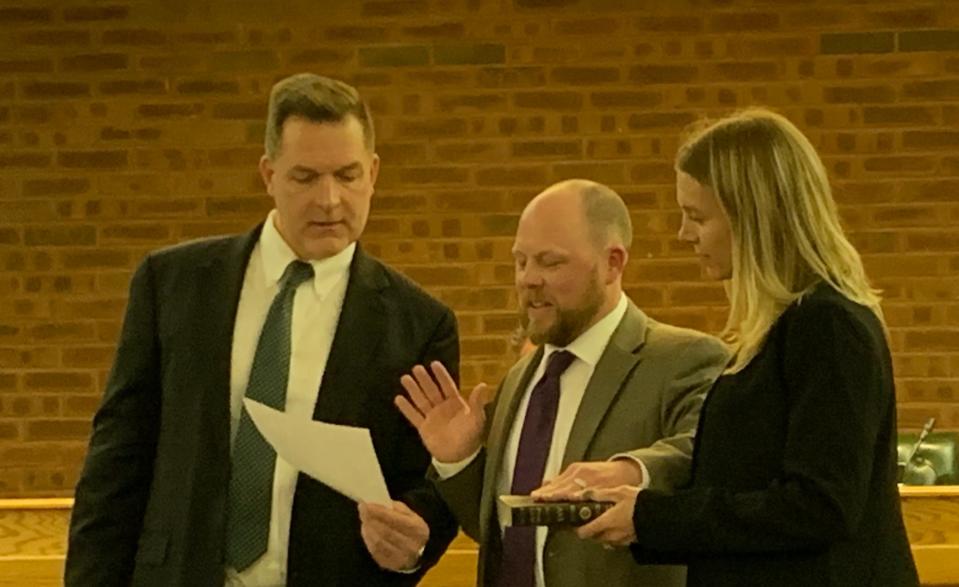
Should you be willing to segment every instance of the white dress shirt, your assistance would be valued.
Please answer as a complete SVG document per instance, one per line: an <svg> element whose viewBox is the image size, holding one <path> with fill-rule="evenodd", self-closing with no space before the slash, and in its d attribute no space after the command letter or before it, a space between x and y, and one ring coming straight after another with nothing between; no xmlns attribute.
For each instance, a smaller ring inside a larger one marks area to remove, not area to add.
<svg viewBox="0 0 959 587"><path fill-rule="evenodd" d="M348 281L349 269L356 247L355 243L333 257L311 262L315 276L299 286L295 294L292 320L290 369L285 408L286 413L303 419L312 420L322 378L339 318ZM271 304L279 289L279 282L288 264L298 258L274 226L274 211L269 215L247 266L236 315L232 348L231 379L231 447L237 432L244 398L259 336ZM299 471L278 457L275 464L268 545L264 555L241 573L227 567L226 587L281 587L286 585L287 556L293 497Z"/></svg>
<svg viewBox="0 0 959 587"><path fill-rule="evenodd" d="M504 450L504 456L497 483L497 495L510 494L518 447L532 389L543 375L549 358L554 351L566 350L574 354L576 358L560 378L560 393L558 409L550 448L544 471L544 482L560 473L568 439L587 386L598 362L605 350L613 333L626 313L628 304L626 296L622 294L615 308L566 347L558 347L548 344L544 345L544 353L518 407ZM542 558L548 528L540 525L536 530L536 562L535 575L537 587L545 587ZM466 459L455 463L444 463L433 460L434 467L441 478L449 478L464 469L477 455L478 451ZM643 468L644 480L648 475L642 462L636 461Z"/></svg>

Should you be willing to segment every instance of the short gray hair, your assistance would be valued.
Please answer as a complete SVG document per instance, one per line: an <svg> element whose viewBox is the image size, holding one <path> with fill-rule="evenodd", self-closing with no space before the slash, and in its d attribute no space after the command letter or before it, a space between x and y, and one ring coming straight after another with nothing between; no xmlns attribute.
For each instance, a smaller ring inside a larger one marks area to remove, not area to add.
<svg viewBox="0 0 959 587"><path fill-rule="evenodd" d="M279 153L284 122L291 117L301 117L313 122L322 123L338 123L343 121L349 116L354 116L362 127L365 145L371 153L374 149L375 139L372 119L367 104L363 101L355 88L341 81L309 73L301 73L285 78L274 85L270 95L264 147L267 155L271 160Z"/></svg>
<svg viewBox="0 0 959 587"><path fill-rule="evenodd" d="M584 214L591 236L597 247L605 247L612 241L619 241L628 252L632 244L633 230L629 210L619 194L607 186L594 182L590 182L580 191Z"/></svg>

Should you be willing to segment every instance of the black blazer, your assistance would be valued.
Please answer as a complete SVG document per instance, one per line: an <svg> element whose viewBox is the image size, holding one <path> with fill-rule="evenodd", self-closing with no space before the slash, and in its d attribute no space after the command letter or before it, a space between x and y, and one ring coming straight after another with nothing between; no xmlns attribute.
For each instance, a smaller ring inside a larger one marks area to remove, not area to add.
<svg viewBox="0 0 959 587"><path fill-rule="evenodd" d="M225 510L230 466L230 366L234 320L247 262L261 231L259 227L246 235L215 238L173 247L148 255L133 277L125 320L102 404L95 417L88 455L76 489L65 572L67 587L149 586L222 587L224 583ZM406 502L428 522L432 531L419 574L407 575L381 571L368 553L360 535L357 504L301 473L295 490L289 544L287 585L294 586L412 585L438 560L457 530L451 515L424 476L430 459L417 434L393 405L400 376L416 364L438 359L457 373L459 356L455 319L451 311L411 282L357 248L341 313L319 393L313 419L369 428L392 497Z"/></svg>
<svg viewBox="0 0 959 587"><path fill-rule="evenodd" d="M896 407L891 360L882 326L873 313L822 284L814 292L787 309L772 328L761 352L741 372L720 377L706 398L696 439L691 487L672 495L647 490L639 494L633 517L639 542L632 549L637 562L687 563L689 586L802 586L909 587L919 585L902 519L896 480Z"/></svg>

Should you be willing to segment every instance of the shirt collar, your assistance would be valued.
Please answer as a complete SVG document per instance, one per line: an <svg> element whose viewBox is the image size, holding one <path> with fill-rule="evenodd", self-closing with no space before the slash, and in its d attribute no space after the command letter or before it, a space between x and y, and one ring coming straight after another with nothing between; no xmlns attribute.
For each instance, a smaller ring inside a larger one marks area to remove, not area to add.
<svg viewBox="0 0 959 587"><path fill-rule="evenodd" d="M280 234L274 223L276 211L272 210L268 216L261 233L259 241L261 258L263 263L265 284L268 288L278 284L290 262L299 259ZM316 295L321 298L338 282L341 277L347 275L356 249L355 241L336 255L324 259L308 261L314 269L313 288Z"/></svg>
<svg viewBox="0 0 959 587"><path fill-rule="evenodd" d="M619 301L614 309L565 347L559 347L549 344L544 344L544 361L556 350L567 350L574 354L577 358L595 368L607 345L613 333L621 321L627 310L627 300L625 294L621 294Z"/></svg>

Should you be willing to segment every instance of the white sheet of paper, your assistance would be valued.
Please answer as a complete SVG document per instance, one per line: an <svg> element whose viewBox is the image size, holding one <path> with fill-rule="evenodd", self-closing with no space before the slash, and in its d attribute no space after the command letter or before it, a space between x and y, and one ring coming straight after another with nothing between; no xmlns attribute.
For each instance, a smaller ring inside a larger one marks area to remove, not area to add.
<svg viewBox="0 0 959 587"><path fill-rule="evenodd" d="M300 419L246 398L244 404L258 430L276 451L278 456L294 467L354 500L383 504L389 506L392 502L372 442L368 429Z"/></svg>

